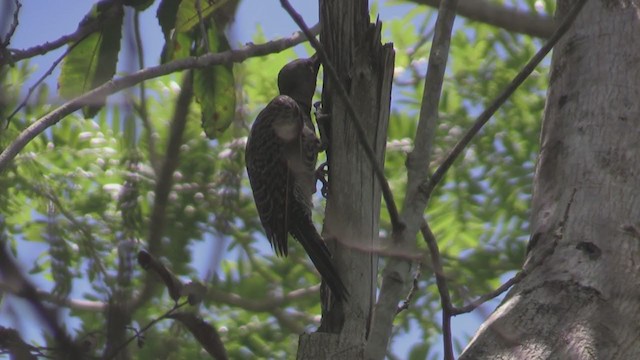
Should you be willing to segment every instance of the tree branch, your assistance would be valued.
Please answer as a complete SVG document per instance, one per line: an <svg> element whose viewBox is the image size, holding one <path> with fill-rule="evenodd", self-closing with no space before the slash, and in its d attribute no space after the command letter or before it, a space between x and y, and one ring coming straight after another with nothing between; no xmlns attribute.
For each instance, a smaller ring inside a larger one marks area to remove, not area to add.
<svg viewBox="0 0 640 360"><path fill-rule="evenodd" d="M549 38L553 33L556 26L554 19L550 16L527 12L484 0L459 0L459 4L456 10L458 14L471 20L486 23L509 31L542 38ZM426 5L432 7L439 7L441 0L409 0L415 3Z"/></svg>
<svg viewBox="0 0 640 360"><path fill-rule="evenodd" d="M432 145L438 121L438 107L449 50L451 31L454 23L457 0L448 0L441 3L436 22L423 95L418 127L414 143L414 149L407 159L407 168L408 172L407 191L403 208L402 216L407 226L405 230L401 232L394 231L394 246L403 250L415 248L415 238L419 227L425 222L422 215L426 206L428 198L420 193L420 184L428 178L428 167ZM386 348L391 336L394 319L397 313L397 305L405 289L411 267L411 262L400 259L391 259L385 268L380 294L376 307L370 336L365 350L367 355L379 358ZM443 321L443 328L448 325Z"/></svg>
<svg viewBox="0 0 640 360"><path fill-rule="evenodd" d="M315 36L306 25L302 18L291 5L288 0L280 0L281 4L304 33L318 54L325 70L329 75L338 92L338 94L345 104L348 112L350 116L346 117L353 123L359 141L362 146L380 185L394 231L401 231L404 227L399 214L391 189L382 169L378 164L374 150L367 140L363 126L363 122L357 113L353 104L350 99L348 94L326 52Z"/></svg>
<svg viewBox="0 0 640 360"><path fill-rule="evenodd" d="M492 291L481 296L470 303L464 306L460 307L452 307L450 310L452 316L454 316L470 312L474 310L479 306L488 301L500 295L509 289L510 287L519 282L527 275L527 271L524 270L519 272L499 287Z"/></svg>
<svg viewBox="0 0 640 360"><path fill-rule="evenodd" d="M15 62L33 57L38 55L42 55L68 44L79 42L86 37L99 29L105 20L106 20L112 15L112 11L105 11L103 17L87 22L82 21L75 33L63 36L53 41L22 50L13 49L7 54L0 53L0 64Z"/></svg>
<svg viewBox="0 0 640 360"><path fill-rule="evenodd" d="M13 14L13 20L5 37L3 41L1 34L0 35L0 56L9 45L14 34L19 24L19 13L22 6L19 0L14 0L15 8ZM9 6L5 6L5 10L9 8ZM0 30L2 30L2 27L0 27ZM1 62L0 60L0 64L2 64Z"/></svg>
<svg viewBox="0 0 640 360"><path fill-rule="evenodd" d="M78 45L83 38L81 40L70 45L66 51L56 59L46 72L29 88L27 94L22 101L16 108L7 118L7 123L23 108L25 107L28 101L32 94L35 90L47 77L51 75L60 62Z"/></svg>
<svg viewBox="0 0 640 360"><path fill-rule="evenodd" d="M281 308L295 300L307 297L318 293L321 285L316 285L309 287L295 290L281 296L258 299L255 300L244 298L237 294L220 291L214 288L210 288L207 293L206 298L215 303L222 303L254 312L270 312L275 308Z"/></svg>
<svg viewBox="0 0 640 360"><path fill-rule="evenodd" d="M437 184L441 181L444 175L454 162L484 125L488 122L491 117L506 101L528 77L549 52L557 42L566 32L571 26L587 0L579 0L554 33L549 39L514 78L511 82L491 103L478 117L475 121L473 125L463 136L450 152L443 162L434 173L431 179L422 184L420 189L424 196L429 197Z"/></svg>
<svg viewBox="0 0 640 360"><path fill-rule="evenodd" d="M444 273L439 250L435 237L429 227L427 222L423 221L420 229L429 249L434 273L438 290L440 296L442 309L442 326L444 360L454 360L451 326L452 306L448 284Z"/></svg>
<svg viewBox="0 0 640 360"><path fill-rule="evenodd" d="M36 289L37 296L43 300L59 306L66 307L70 309L83 311L100 312L105 310L107 305L103 302L80 299L63 298L41 289ZM13 288L8 284L4 282L0 282L0 292L11 292Z"/></svg>
<svg viewBox="0 0 640 360"><path fill-rule="evenodd" d="M177 100L172 121L170 127L170 133L165 158L156 180L154 204L149 222L149 232L147 244L148 252L155 256L161 255L162 236L164 232L169 195L173 181L173 175L178 165L180 150L182 143L182 139L185 128L190 105L193 95L193 72L189 71L184 77L180 93ZM151 276L147 274L147 281L144 281L144 287L141 293L132 306L133 310L145 302L151 296L156 283L148 278Z"/></svg>
<svg viewBox="0 0 640 360"><path fill-rule="evenodd" d="M273 53L277 53L303 42L306 38L298 31L290 37L276 40L261 44L249 44L239 49L226 51L221 53L209 54L199 57L190 57L174 61L161 65L141 70L134 73L108 82L86 93L67 102L36 121L20 133L12 143L8 145L0 155L0 174L6 169L10 162L30 141L49 127L55 124L66 116L86 105L91 103L95 98L101 98L137 84L143 81L186 69L203 68L208 66L241 62L251 57L257 57ZM319 25L311 29L316 34L319 30Z"/></svg>

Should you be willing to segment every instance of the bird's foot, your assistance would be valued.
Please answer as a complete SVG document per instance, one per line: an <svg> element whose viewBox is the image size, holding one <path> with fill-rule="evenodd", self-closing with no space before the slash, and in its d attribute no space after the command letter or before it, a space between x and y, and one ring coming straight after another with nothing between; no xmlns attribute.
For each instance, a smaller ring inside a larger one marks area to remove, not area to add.
<svg viewBox="0 0 640 360"><path fill-rule="evenodd" d="M328 178L328 164L325 162L318 167L315 172L317 180L319 180L322 184L321 193L324 198L328 198L329 185Z"/></svg>

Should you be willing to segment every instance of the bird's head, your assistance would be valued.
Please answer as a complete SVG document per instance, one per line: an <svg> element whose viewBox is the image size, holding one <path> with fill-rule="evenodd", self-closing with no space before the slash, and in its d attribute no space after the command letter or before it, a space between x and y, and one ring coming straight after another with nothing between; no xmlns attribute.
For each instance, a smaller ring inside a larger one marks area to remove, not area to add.
<svg viewBox="0 0 640 360"><path fill-rule="evenodd" d="M302 105L310 111L312 99L315 91L317 74L319 69L320 62L317 53L309 58L303 59L297 59L286 64L280 71L278 77L278 86L281 95L286 95L292 98Z"/></svg>

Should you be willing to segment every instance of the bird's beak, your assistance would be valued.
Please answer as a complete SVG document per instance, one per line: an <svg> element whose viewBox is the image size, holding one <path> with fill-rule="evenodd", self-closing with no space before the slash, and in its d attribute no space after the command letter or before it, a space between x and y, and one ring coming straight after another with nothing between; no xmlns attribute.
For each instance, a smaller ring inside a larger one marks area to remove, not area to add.
<svg viewBox="0 0 640 360"><path fill-rule="evenodd" d="M317 74L318 70L319 72L319 67L321 63L320 58L318 55L317 51L316 53L309 58L312 62L312 65L315 73Z"/></svg>

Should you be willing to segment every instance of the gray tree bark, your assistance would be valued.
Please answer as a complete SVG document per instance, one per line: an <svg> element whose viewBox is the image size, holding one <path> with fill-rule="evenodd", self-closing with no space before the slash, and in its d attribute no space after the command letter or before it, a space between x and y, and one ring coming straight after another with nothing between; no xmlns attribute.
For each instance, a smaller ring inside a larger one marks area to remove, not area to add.
<svg viewBox="0 0 640 360"><path fill-rule="evenodd" d="M525 269L530 273L509 292L504 301L482 326L459 359L640 359L640 290L638 272L640 261L640 0L588 1L572 28L557 45L553 54L551 76L541 139L541 150L536 170L532 208L532 233ZM572 1L558 1L558 17L564 17Z"/></svg>
<svg viewBox="0 0 640 360"><path fill-rule="evenodd" d="M298 353L298 359L361 359L370 324L377 285L377 258L371 250L378 247L378 240L381 193L370 163L367 158L346 109L325 69L323 96L323 110L330 114L329 176L330 188L325 214L325 226L323 235L332 248L334 262L350 292L349 302L341 304L329 304L330 308L323 313L322 333L307 334L301 335ZM320 0L321 40L344 85L347 90L365 129L366 139L375 151L378 163L383 166L388 124L394 57L392 44L382 45L380 41L380 24L370 24L367 0L344 1L340 0Z"/></svg>

